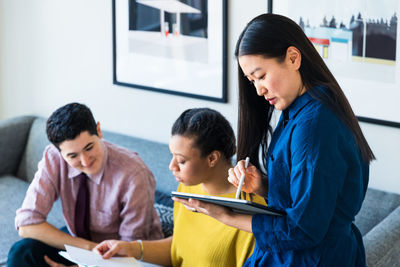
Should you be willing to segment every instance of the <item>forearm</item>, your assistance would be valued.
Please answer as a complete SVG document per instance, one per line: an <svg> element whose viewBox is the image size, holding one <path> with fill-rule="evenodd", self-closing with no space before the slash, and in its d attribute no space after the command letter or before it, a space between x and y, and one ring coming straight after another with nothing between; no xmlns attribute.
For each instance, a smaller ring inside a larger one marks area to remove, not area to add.
<svg viewBox="0 0 400 267"><path fill-rule="evenodd" d="M65 249L64 244L66 244L90 250L96 246L97 244L91 241L84 239L72 236L58 229L52 225L44 221L43 223L31 225L20 226L18 231L20 236L26 238L30 238L38 240L46 244L59 249Z"/></svg>
<svg viewBox="0 0 400 267"><path fill-rule="evenodd" d="M172 266L171 255L172 236L167 238L159 240L142 241L143 249L143 261L164 266ZM140 245L136 240L131 242L133 250L133 256L138 259L140 258Z"/></svg>
<svg viewBox="0 0 400 267"><path fill-rule="evenodd" d="M229 212L220 217L216 219L227 225L238 229L241 230L252 233L252 215L249 215L241 214L233 212Z"/></svg>

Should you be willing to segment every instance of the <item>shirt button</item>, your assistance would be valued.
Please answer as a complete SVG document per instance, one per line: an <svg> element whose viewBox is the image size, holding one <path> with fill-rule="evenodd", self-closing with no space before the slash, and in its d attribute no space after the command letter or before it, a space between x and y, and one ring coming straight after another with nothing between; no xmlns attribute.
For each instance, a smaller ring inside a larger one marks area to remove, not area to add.
<svg viewBox="0 0 400 267"><path fill-rule="evenodd" d="M274 157L273 154L270 154L270 157L271 161L274 161Z"/></svg>

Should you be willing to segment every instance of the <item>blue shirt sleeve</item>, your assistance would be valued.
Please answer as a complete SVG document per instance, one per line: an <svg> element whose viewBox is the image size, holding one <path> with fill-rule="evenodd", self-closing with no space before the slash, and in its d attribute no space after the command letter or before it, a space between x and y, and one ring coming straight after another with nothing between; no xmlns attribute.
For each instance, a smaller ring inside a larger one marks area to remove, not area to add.
<svg viewBox="0 0 400 267"><path fill-rule="evenodd" d="M348 172L348 164L358 157L358 151L355 145L354 140L349 130L329 111L324 109L315 116L311 116L297 120L294 126L290 130L290 140L282 150L287 152L287 162L283 162L289 169L289 177L279 177L279 170L275 170L269 178L269 183L280 183L287 181L289 189L288 200L289 205L285 209L287 216L277 217L257 214L253 216L252 227L258 246L262 249L268 249L273 251L294 250L311 248L321 242L330 229L341 191ZM282 166L282 162L275 161L270 167Z"/></svg>

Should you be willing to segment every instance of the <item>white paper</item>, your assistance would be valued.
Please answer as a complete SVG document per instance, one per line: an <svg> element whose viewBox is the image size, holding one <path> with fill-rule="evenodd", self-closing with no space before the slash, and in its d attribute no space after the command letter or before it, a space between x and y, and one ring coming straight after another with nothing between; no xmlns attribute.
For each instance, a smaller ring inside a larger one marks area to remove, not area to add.
<svg viewBox="0 0 400 267"><path fill-rule="evenodd" d="M65 245L67 251L60 251L59 254L69 260L83 267L122 267L126 266L135 267L143 267L135 258L131 257L113 257L107 260L103 259L101 256L94 252L76 247L67 245Z"/></svg>

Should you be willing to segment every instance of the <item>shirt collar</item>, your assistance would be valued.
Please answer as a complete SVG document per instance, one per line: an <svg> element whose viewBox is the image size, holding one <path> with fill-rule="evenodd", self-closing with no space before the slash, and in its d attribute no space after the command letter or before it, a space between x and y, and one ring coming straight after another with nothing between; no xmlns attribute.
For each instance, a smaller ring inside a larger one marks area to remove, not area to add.
<svg viewBox="0 0 400 267"><path fill-rule="evenodd" d="M302 95L297 97L291 104L290 106L283 111L283 116L284 120L289 120L295 117L300 110L309 103L312 99L312 98L308 91L307 91L302 94Z"/></svg>
<svg viewBox="0 0 400 267"><path fill-rule="evenodd" d="M98 185L101 181L104 174L106 164L108 160L108 151L106 146L102 140L100 138L99 143L102 147L103 151L102 165L99 172L93 175L87 174L88 178ZM75 178L82 173L81 171L69 165L68 166L68 178L73 179L71 178Z"/></svg>

